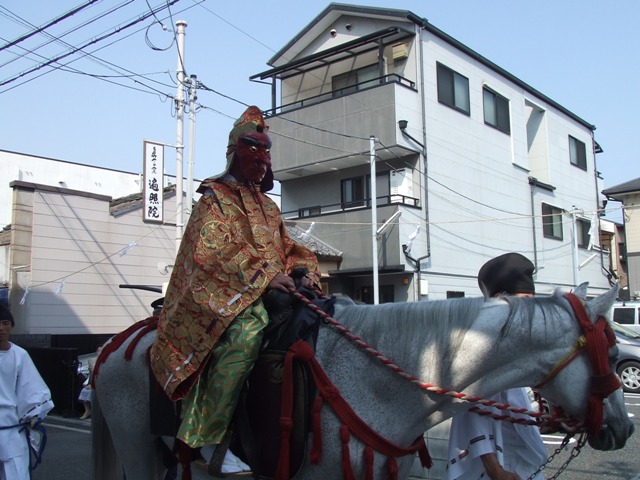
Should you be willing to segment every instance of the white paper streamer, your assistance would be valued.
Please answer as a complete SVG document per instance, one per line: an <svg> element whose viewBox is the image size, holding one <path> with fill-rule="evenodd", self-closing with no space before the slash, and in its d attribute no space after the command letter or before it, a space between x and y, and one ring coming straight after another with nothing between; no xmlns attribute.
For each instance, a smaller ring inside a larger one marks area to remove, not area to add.
<svg viewBox="0 0 640 480"><path fill-rule="evenodd" d="M126 255L131 249L137 245L137 241L133 241L128 243L127 247L124 248L123 251L119 252L121 257Z"/></svg>

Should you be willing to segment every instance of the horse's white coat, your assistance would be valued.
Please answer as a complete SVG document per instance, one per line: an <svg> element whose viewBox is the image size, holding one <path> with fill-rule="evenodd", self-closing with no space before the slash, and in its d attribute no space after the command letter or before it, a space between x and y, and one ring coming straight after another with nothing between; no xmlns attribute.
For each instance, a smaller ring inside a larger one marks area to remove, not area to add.
<svg viewBox="0 0 640 480"><path fill-rule="evenodd" d="M390 359L408 373L436 386L485 397L508 388L537 385L573 346L579 334L579 328L566 300L558 295L550 298L514 299L485 302L481 299L467 299L372 306L339 305L334 318ZM329 376L353 408L373 429L400 446L409 446L428 429L470 406L445 396L428 393L392 372L331 327L323 326L318 340L316 357ZM164 473L159 461L157 439L149 434L148 381L146 352L156 334L150 332L136 349L133 361L125 362L122 355L127 343L107 359L95 381L97 398L129 480L160 480ZM543 394L564 407L567 412L579 416L584 414L589 381L589 368L585 354L581 356L543 389ZM329 406L325 405L322 417L323 451L321 465L305 465L296 480L342 479L339 424ZM607 427L602 439L594 444L599 449L621 448L633 429L624 406L622 394L619 390L607 400L605 412ZM117 478L103 473L101 454L108 451L107 436L94 434L95 480ZM605 315L615 298L615 289L587 303L590 316ZM351 460L356 478L363 478L362 444L352 436L349 447ZM374 479L386 479L386 459L380 454L375 454ZM398 479L408 478L413 458L398 459ZM101 422L103 417L94 415L94 422Z"/></svg>

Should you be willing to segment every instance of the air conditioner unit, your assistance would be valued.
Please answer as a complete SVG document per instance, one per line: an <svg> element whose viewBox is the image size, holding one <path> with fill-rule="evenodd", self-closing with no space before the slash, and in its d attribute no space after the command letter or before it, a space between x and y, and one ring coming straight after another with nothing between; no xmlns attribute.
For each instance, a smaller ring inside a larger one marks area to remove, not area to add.
<svg viewBox="0 0 640 480"><path fill-rule="evenodd" d="M403 44L399 44L392 47L392 56L394 61L396 60L400 60L408 58L408 44L406 43L401 43Z"/></svg>

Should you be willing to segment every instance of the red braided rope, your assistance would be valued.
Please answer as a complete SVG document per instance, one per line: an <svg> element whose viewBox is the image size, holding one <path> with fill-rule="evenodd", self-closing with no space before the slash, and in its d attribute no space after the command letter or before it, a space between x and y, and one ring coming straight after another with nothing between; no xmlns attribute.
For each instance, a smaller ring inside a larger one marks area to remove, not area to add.
<svg viewBox="0 0 640 480"><path fill-rule="evenodd" d="M527 415L535 420L513 417L506 415L497 415L489 411L474 407L470 409L485 416L514 423L540 426L561 424L566 429L570 431L578 431L583 424L577 423L573 417L559 417L539 411L538 412L499 403L494 400L488 400L478 396L472 396L465 393L439 387L433 384L421 381L416 377L406 372L382 354L328 314L306 297L295 290L290 289L290 293L312 310L326 323L333 327L356 345L371 355L385 366L398 375L422 389L440 395L446 395L461 401L494 408L519 414Z"/></svg>
<svg viewBox="0 0 640 480"><path fill-rule="evenodd" d="M127 360L131 359L132 350L143 335L157 327L158 319L157 317L149 317L133 324L126 329L120 332L113 337L103 347L95 362L92 378L95 379L98 375L100 368L109 356L112 353L119 349L126 340L138 330L142 329L130 346L127 351Z"/></svg>

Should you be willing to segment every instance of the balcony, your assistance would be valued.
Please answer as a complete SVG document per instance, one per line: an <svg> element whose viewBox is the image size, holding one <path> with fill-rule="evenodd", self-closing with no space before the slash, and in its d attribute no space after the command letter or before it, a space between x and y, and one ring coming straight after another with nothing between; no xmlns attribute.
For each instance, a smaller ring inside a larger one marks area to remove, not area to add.
<svg viewBox="0 0 640 480"><path fill-rule="evenodd" d="M284 181L360 166L370 162L370 136L377 137L376 156L378 160L396 159L417 152L416 146L406 142L396 122L402 118L414 119L411 124L419 124L421 119L416 113L421 100L414 83L395 75L386 75L365 83L279 107L269 112L270 116L266 121L270 128L270 133L273 143L273 171L277 180Z"/></svg>
<svg viewBox="0 0 640 480"><path fill-rule="evenodd" d="M382 85L393 83L397 83L415 91L415 82L395 74L390 74L371 80L336 90L320 95L315 96L277 107L273 109L266 110L263 112L266 118L278 115L287 112L317 104L322 102L352 94L359 91L364 91Z"/></svg>
<svg viewBox="0 0 640 480"><path fill-rule="evenodd" d="M287 211L282 211L282 217L286 220L294 220L332 214L356 211L370 208L371 203L371 199L362 199L362 200L326 205L317 205L301 207L295 210ZM401 205L413 208L420 208L420 200L417 198L396 194L377 197L377 206L380 207L395 205Z"/></svg>

